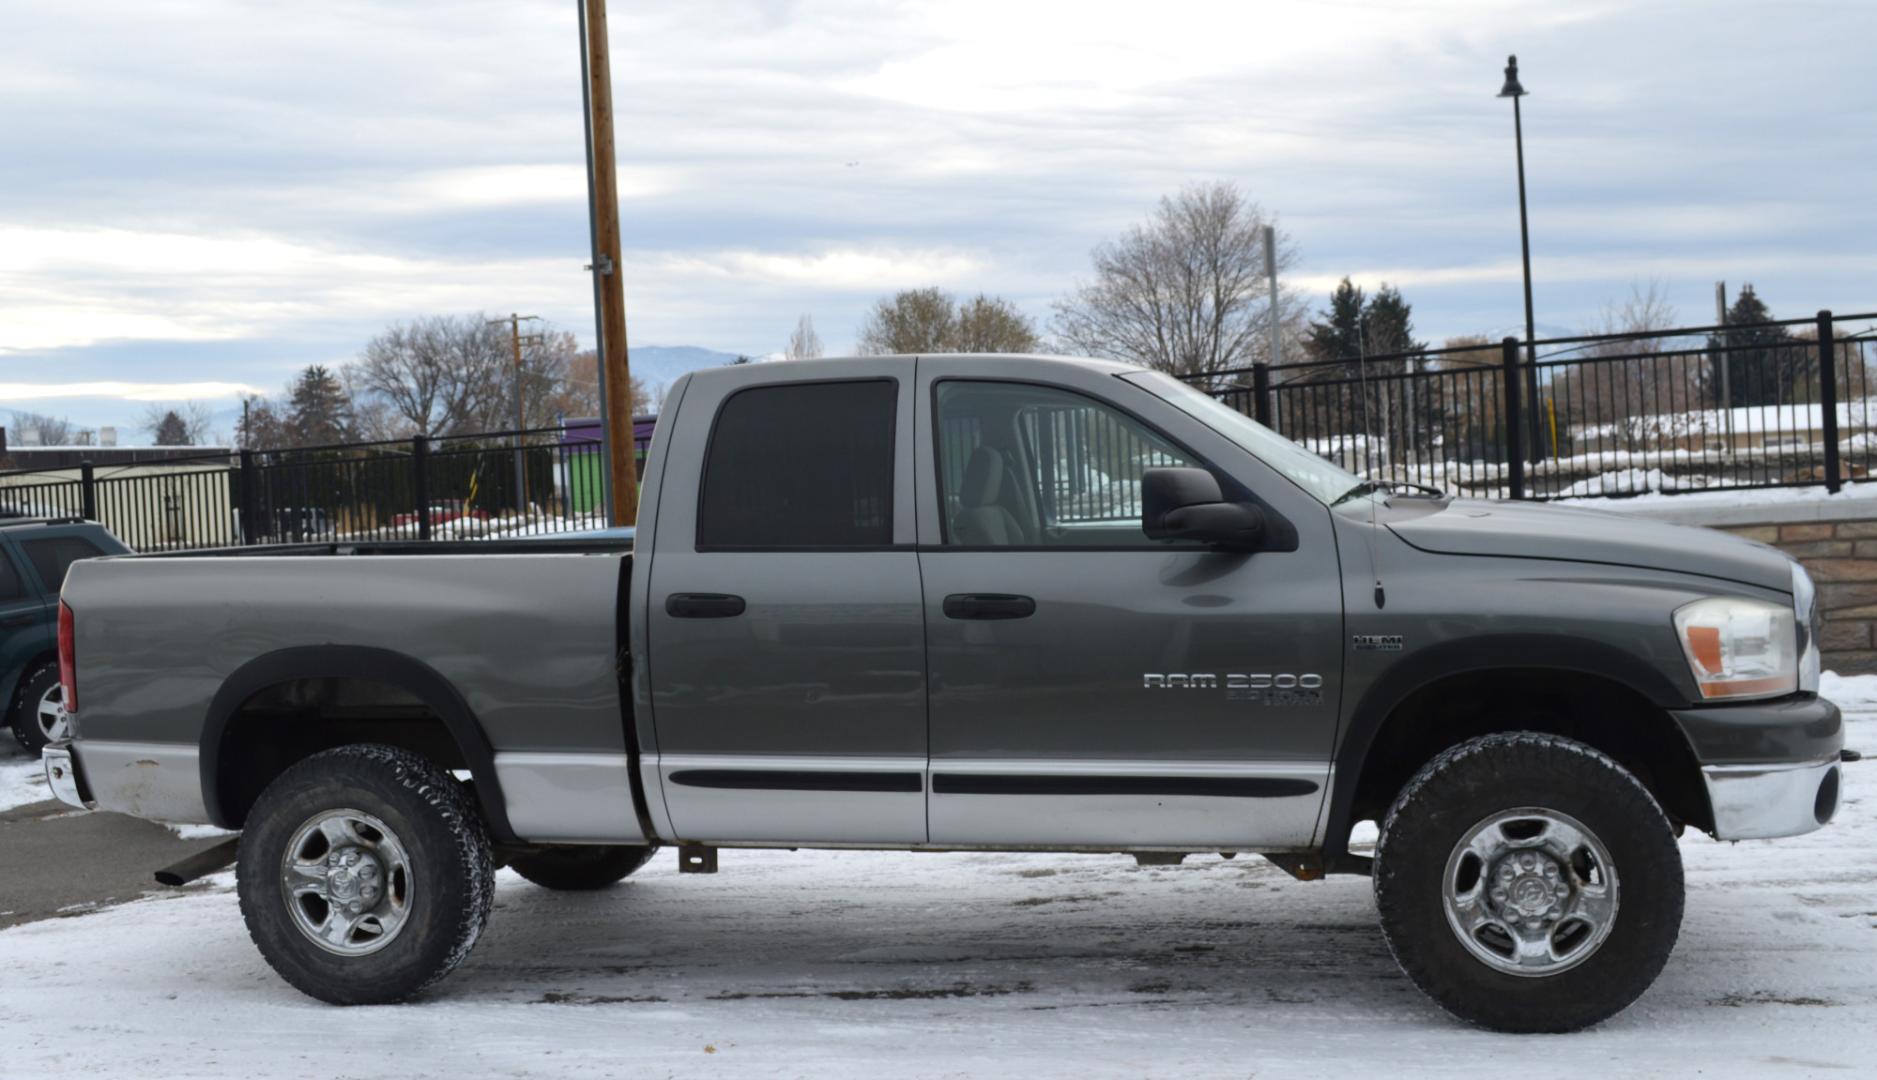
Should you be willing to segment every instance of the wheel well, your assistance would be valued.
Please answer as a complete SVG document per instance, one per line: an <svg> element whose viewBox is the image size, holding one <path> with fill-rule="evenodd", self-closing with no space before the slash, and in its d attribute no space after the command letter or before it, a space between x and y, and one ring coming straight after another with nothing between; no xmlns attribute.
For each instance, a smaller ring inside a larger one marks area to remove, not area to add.
<svg viewBox="0 0 1877 1080"><path fill-rule="evenodd" d="M1605 753L1635 775L1649 789L1673 823L1712 831L1712 814L1697 761L1682 731L1664 710L1633 689L1611 679L1575 671L1509 668L1453 674L1417 689L1397 705L1383 721L1365 756L1348 822L1380 820L1408 779L1442 750L1475 737L1504 731L1529 730L1572 738Z"/></svg>
<svg viewBox="0 0 1877 1080"><path fill-rule="evenodd" d="M239 829L261 792L290 765L323 750L354 743L380 743L417 752L446 770L469 770L473 767L440 715L415 695L391 683L352 677L291 678L265 687L245 698L227 719L215 756L214 782L223 824Z"/></svg>

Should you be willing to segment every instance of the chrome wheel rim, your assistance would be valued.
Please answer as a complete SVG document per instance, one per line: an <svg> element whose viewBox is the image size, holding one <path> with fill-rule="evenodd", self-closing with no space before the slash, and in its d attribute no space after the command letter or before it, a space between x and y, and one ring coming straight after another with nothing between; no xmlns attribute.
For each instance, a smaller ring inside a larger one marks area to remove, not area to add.
<svg viewBox="0 0 1877 1080"><path fill-rule="evenodd" d="M1580 821L1554 810L1526 806L1488 816L1461 836L1447 862L1442 886L1447 923L1464 947L1477 959L1496 970L1523 977L1544 977L1562 973L1588 960L1607 939L1615 924L1619 900L1618 874L1606 845Z"/></svg>
<svg viewBox="0 0 1877 1080"><path fill-rule="evenodd" d="M56 742L67 738L70 733L69 717L63 705L62 686L56 683L41 695L35 706L34 715L40 731L47 742Z"/></svg>
<svg viewBox="0 0 1877 1080"><path fill-rule="evenodd" d="M378 818L355 809L336 809L315 814L298 828L286 846L281 865L282 890L293 924L311 941L326 951L343 956L364 956L383 948L393 941L409 917L415 884L411 863L398 837Z"/></svg>

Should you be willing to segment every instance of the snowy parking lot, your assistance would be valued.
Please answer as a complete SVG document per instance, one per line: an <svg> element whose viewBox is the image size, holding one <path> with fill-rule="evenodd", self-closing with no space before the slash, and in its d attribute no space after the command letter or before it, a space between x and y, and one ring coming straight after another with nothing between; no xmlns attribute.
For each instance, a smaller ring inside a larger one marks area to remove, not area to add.
<svg viewBox="0 0 1877 1080"><path fill-rule="evenodd" d="M1517 1074L1521 1076L1847 1076L1877 1071L1877 764L1847 766L1845 805L1833 827L1795 840L1722 845L1693 834L1683 840L1690 894L1679 946L1657 985L1631 1009L1593 1031L1562 1037L1499 1037L1448 1020L1401 976L1381 940L1366 879L1297 883L1257 857L1196 856L1177 868L1140 868L1121 856L725 851L719 876L679 876L668 853L625 884L600 894L550 894L504 871L492 925L467 964L418 1003L339 1010L302 997L275 977L246 938L229 874L127 904L0 930L0 992L11 1014L0 1030L0 1076L13 1077L485 1076L1248 1076ZM1848 743L1877 750L1877 716L1857 714Z"/></svg>

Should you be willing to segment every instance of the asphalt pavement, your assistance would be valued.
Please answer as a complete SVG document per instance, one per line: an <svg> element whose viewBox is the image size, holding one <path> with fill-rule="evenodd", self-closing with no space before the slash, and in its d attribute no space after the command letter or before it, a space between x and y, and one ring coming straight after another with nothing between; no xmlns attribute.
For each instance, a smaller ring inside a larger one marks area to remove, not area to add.
<svg viewBox="0 0 1877 1080"><path fill-rule="evenodd" d="M154 871L218 843L223 837L183 840L169 828L117 814L76 812L56 802L38 802L0 812L0 930L26 922L79 915L154 893L181 893L155 884Z"/></svg>

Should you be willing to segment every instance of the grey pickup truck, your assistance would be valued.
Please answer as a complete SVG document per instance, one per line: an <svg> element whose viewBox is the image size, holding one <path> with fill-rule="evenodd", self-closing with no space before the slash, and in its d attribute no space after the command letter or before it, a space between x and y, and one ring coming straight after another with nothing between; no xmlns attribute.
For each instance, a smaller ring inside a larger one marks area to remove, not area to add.
<svg viewBox="0 0 1877 1080"><path fill-rule="evenodd" d="M1455 1016L1503 1031L1572 1030L1617 1013L1650 986L1674 947L1685 900L1678 836L1691 827L1723 840L1796 836L1828 823L1838 805L1842 718L1818 692L1813 584L1778 551L1722 535L1571 509L1462 500L1358 479L1176 379L1115 363L1042 357L903 356L731 366L677 380L655 431L635 543L342 545L85 561L73 567L59 607L64 693L74 735L44 752L51 784L72 805L241 830L237 848L171 872L175 880L233 861L251 938L289 983L329 1003L382 1003L414 996L463 961L489 916L497 867L550 888L606 887L670 844L685 871L714 871L719 849L755 847L1111 852L1162 862L1199 852L1260 853L1299 878L1370 874L1383 932L1407 975ZM1350 850L1352 831L1379 827L1372 855Z"/></svg>

